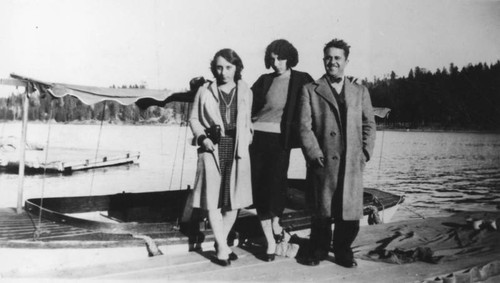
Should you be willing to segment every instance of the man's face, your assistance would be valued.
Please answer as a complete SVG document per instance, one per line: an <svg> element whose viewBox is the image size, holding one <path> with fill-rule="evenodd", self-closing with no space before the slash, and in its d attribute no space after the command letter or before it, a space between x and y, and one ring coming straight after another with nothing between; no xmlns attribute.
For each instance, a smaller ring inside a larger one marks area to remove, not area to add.
<svg viewBox="0 0 500 283"><path fill-rule="evenodd" d="M344 54L344 50L339 48L331 47L324 52L324 56L323 60L326 73L331 76L336 78L344 76L344 70L348 62Z"/></svg>

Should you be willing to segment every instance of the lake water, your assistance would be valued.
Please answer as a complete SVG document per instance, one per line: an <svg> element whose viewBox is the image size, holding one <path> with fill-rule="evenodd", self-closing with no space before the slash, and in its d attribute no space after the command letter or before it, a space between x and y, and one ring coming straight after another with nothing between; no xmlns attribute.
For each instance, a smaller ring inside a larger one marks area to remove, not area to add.
<svg viewBox="0 0 500 283"><path fill-rule="evenodd" d="M494 211L500 209L500 134L470 133L378 131L374 155L365 170L365 186L383 189L406 197L405 203L393 220L401 220L410 218L448 215L456 211ZM139 151L141 155L138 164L106 168L74 173L69 176L57 175L38 175L26 176L24 184L24 199L29 198L110 194L124 191L135 192L185 188L193 183L196 163L196 148L190 145L191 135L189 128L173 126L128 126L106 124L101 129L100 125L76 125L32 123L28 125L28 141L45 144L50 128L49 153L51 147L66 147L90 149L109 150ZM18 179L16 174L0 173L0 207L16 207ZM305 165L300 150L293 150L289 176L293 178L305 178ZM0 136L21 136L21 123L2 123L0 127Z"/></svg>

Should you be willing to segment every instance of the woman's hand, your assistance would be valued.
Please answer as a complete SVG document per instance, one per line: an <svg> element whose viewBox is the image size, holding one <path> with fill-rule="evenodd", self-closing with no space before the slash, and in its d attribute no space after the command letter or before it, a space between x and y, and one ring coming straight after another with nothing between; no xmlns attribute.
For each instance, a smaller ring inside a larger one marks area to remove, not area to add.
<svg viewBox="0 0 500 283"><path fill-rule="evenodd" d="M212 152L215 150L215 147L213 143L210 138L205 138L203 141L203 147L205 151Z"/></svg>
<svg viewBox="0 0 500 283"><path fill-rule="evenodd" d="M324 166L324 161L325 161L324 157L319 157L314 160L314 165L318 166L323 168Z"/></svg>
<svg viewBox="0 0 500 283"><path fill-rule="evenodd" d="M322 169L324 166L325 160L323 156L321 156L311 160L307 165L308 167L317 168L321 167Z"/></svg>

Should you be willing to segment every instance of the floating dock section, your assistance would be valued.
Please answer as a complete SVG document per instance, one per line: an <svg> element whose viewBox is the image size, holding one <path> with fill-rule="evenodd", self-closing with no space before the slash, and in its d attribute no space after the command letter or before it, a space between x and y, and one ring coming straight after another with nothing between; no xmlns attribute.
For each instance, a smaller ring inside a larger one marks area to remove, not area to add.
<svg viewBox="0 0 500 283"><path fill-rule="evenodd" d="M140 156L140 152L131 152L108 150L99 150L96 157L96 149L58 148L50 148L46 159L46 152L43 150L26 150L25 169L27 173L35 174L44 172L51 173L70 173L77 171L128 164L138 162ZM17 172L19 167L19 153L15 151L4 152L0 152L0 170L11 172Z"/></svg>

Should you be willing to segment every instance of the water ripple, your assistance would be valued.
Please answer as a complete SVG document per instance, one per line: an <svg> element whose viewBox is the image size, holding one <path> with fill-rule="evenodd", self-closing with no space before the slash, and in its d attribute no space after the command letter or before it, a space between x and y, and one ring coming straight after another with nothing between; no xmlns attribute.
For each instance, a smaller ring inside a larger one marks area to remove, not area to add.
<svg viewBox="0 0 500 283"><path fill-rule="evenodd" d="M379 188L400 195L404 195L406 199L395 219L397 220L447 215L455 211L500 210L500 134L424 132L410 132L386 131L382 140L381 132L377 132L377 139L372 160L367 164L364 176L364 186ZM187 128L148 126L127 126L105 125L102 131L101 148L118 150L141 151L140 166L122 166L86 172L76 173L71 176L49 175L45 179L41 176L28 176L25 180L25 197L41 197L41 184L45 182L45 196L66 196L89 195L91 183L93 194L117 193L123 191L136 192L183 188L193 183L196 169L196 147L187 146L184 167L182 161L183 154L175 154L176 148L183 150L184 144L177 145L177 138ZM64 147L70 144L76 148L94 148L97 143L99 125L70 125L54 124L51 130L51 145ZM1 195L0 202L1 207L16 206L17 176L10 174L0 174ZM305 164L301 152L293 149L289 176L293 178L305 178ZM44 143L47 135L47 124L30 124L28 141ZM5 126L5 135L17 135L20 131L20 124L10 123Z"/></svg>

